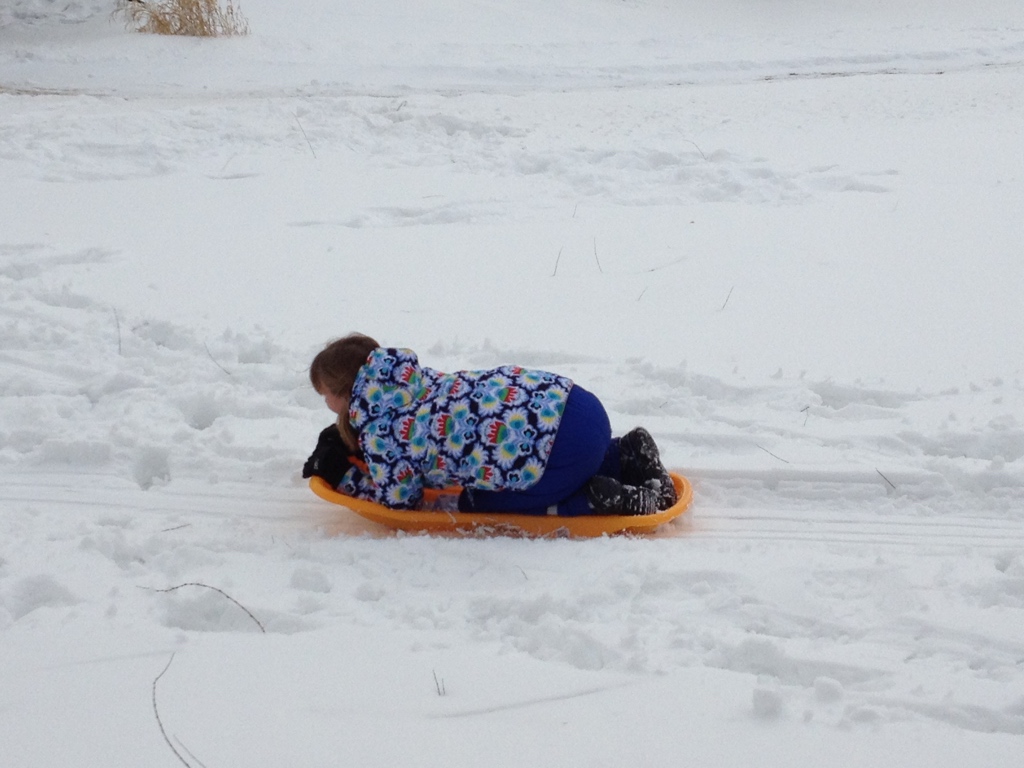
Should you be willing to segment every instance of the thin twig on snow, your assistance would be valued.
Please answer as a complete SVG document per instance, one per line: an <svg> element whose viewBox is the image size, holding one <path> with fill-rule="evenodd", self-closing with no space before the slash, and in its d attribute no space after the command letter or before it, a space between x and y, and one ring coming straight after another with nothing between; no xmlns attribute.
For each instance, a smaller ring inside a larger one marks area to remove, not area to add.
<svg viewBox="0 0 1024 768"><path fill-rule="evenodd" d="M120 321L119 314L116 308L113 308L113 312L117 333L117 341L118 355L121 356L122 354L122 340L121 325Z"/></svg>
<svg viewBox="0 0 1024 768"><path fill-rule="evenodd" d="M264 634L266 631L264 624L247 608L220 588L203 583L195 582L190 582L164 589L158 589L141 587L150 591L161 593L169 593L187 587L199 587L215 591L233 603L246 613L257 625Z"/></svg>
<svg viewBox="0 0 1024 768"><path fill-rule="evenodd" d="M218 368L220 368L223 372L229 376L233 376L233 374L222 365L213 355L207 343L204 340L204 347L207 353L210 358Z"/></svg>
<svg viewBox="0 0 1024 768"><path fill-rule="evenodd" d="M181 763L188 768L192 768L192 765L185 759L172 742L166 731L160 715L157 703L157 684L167 671L174 659L175 655L173 652L171 656L163 670L157 675L152 684L152 704L154 713L158 726L163 737L168 746Z"/></svg>
<svg viewBox="0 0 1024 768"><path fill-rule="evenodd" d="M897 490L896 485L889 480L881 471L876 468L876 472L893 490Z"/></svg>
<svg viewBox="0 0 1024 768"><path fill-rule="evenodd" d="M556 276L561 256L564 249L564 247L560 248L556 257L556 260L553 272L552 273L552 277Z"/></svg>
<svg viewBox="0 0 1024 768"><path fill-rule="evenodd" d="M767 449L760 445L756 445L756 447L763 451L774 458L786 464L790 464L791 462L773 453Z"/></svg>
<svg viewBox="0 0 1024 768"><path fill-rule="evenodd" d="M723 311L728 303L735 288L735 285L730 288L730 289L724 302L719 311Z"/></svg>
<svg viewBox="0 0 1024 768"><path fill-rule="evenodd" d="M316 159L316 155L308 136L305 131L301 123L297 114L296 113L295 118L296 122L315 160ZM401 109L401 104L398 109Z"/></svg>
<svg viewBox="0 0 1024 768"><path fill-rule="evenodd" d="M703 160L707 161L707 157L698 145L694 141L687 139L682 139L695 147L701 156Z"/></svg>

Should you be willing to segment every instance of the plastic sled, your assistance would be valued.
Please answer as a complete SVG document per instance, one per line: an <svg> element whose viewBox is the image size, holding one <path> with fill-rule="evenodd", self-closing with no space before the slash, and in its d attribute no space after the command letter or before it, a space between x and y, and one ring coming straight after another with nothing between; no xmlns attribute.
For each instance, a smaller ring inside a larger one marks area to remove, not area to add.
<svg viewBox="0 0 1024 768"><path fill-rule="evenodd" d="M506 513L444 511L445 501L450 504L462 489L454 488L440 490L426 489L423 510L395 510L370 501L349 496L335 490L321 478L313 476L308 483L317 496L346 508L365 518L393 529L409 532L450 533L531 537L566 537L589 538L622 533L647 533L685 513L692 500L692 486L686 478L675 473L670 473L678 494L678 502L668 509L646 516L595 515L571 517Z"/></svg>

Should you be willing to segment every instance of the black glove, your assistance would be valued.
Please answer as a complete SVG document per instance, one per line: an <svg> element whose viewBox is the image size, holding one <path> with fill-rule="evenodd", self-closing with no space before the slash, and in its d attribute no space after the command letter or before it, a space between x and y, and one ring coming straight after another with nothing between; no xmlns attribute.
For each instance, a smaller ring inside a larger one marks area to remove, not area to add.
<svg viewBox="0 0 1024 768"><path fill-rule="evenodd" d="M321 477L334 488L338 486L346 473L352 465L350 460L355 456L342 439L337 425L331 425L323 430L319 436L316 448L304 464L302 476L306 478L313 476Z"/></svg>

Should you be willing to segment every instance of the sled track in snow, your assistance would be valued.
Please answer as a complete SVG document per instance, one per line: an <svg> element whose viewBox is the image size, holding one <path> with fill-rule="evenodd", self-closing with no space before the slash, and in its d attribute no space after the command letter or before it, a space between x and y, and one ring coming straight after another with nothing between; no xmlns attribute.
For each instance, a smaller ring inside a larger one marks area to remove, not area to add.
<svg viewBox="0 0 1024 768"><path fill-rule="evenodd" d="M228 99L305 98L406 98L412 93L454 97L470 94L490 94L593 91L607 89L647 89L827 79L868 77L933 76L1024 67L1024 41L994 46L850 56L819 56L795 59L682 61L671 64L628 65L599 67L568 67L545 69L543 79L527 68L491 72L485 67L473 68L451 64L434 67L435 82L414 83L413 72L404 73L399 66L388 70L401 85L373 85L357 86L342 83L251 88L237 88L223 83L205 83L191 88L178 85L179 92L168 94L165 83L119 85L115 87L44 85L28 82L0 82L0 95L144 99L153 97L171 103L181 100L219 101Z"/></svg>
<svg viewBox="0 0 1024 768"><path fill-rule="evenodd" d="M197 484L194 488L166 487L144 490L132 485L130 481L107 476L78 475L59 477L47 475L17 475L5 478L0 495L0 507L11 505L40 510L58 510L70 511L76 508L106 512L112 515L129 514L184 516L248 519L264 521L288 521L308 513L308 507L316 501L306 498L305 489L274 488L225 482L222 492L210 491L210 486Z"/></svg>
<svg viewBox="0 0 1024 768"><path fill-rule="evenodd" d="M856 495L849 485L832 481L828 493L815 499L764 488L752 497L749 492L714 489L713 500L699 494L687 515L659 531L659 538L688 538L729 542L797 542L826 545L856 545L943 550L962 548L998 550L1024 547L1024 531L1016 520L966 508L963 514L937 512L924 501L887 498L851 500ZM113 521L131 516L152 517L158 531L162 525L193 520L215 521L219 519L287 526L291 530L315 530L326 521L354 523L351 531L389 536L393 533L363 522L347 512L328 507L312 496L304 486L275 488L231 482L216 487L188 481L145 490L115 476L20 474L6 477L0 492L0 508L53 512L72 517L77 510L92 515L100 514Z"/></svg>
<svg viewBox="0 0 1024 768"><path fill-rule="evenodd" d="M997 519L931 519L902 514L831 514L826 511L798 513L763 508L740 513L718 509L703 510L699 517L691 521L686 535L703 538L738 541L796 541L826 544L855 544L921 548L984 548L999 549L1024 547L1024 530L1014 522Z"/></svg>

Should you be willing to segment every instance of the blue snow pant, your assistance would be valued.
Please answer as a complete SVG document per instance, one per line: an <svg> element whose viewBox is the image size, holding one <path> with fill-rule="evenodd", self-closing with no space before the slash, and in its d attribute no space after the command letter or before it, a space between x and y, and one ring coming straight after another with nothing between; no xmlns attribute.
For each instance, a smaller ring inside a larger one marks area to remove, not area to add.
<svg viewBox="0 0 1024 768"><path fill-rule="evenodd" d="M544 471L539 481L529 488L519 491L488 491L467 489L460 495L459 509L465 511L504 512L523 514L573 516L593 514L581 489L592 476L599 474L617 478L621 476L618 439L612 439L610 423L606 410L595 395L575 384L566 401L556 437Z"/></svg>

